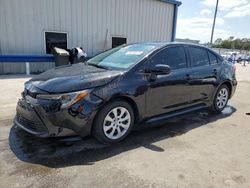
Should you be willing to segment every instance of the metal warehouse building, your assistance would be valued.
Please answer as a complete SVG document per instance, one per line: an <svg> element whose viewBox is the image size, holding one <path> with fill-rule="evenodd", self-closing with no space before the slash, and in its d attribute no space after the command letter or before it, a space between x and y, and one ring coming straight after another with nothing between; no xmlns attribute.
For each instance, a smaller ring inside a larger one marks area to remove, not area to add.
<svg viewBox="0 0 250 188"><path fill-rule="evenodd" d="M124 43L130 43L146 41L170 41L175 39L177 13L178 7L181 3L174 0L0 0L0 57L4 55L30 55L49 56L51 46L57 46L71 48L79 46L83 47L89 56L92 56L107 49L111 48ZM25 73L25 63L0 63L0 73ZM31 72L41 72L55 66L50 62L37 62L30 64Z"/></svg>

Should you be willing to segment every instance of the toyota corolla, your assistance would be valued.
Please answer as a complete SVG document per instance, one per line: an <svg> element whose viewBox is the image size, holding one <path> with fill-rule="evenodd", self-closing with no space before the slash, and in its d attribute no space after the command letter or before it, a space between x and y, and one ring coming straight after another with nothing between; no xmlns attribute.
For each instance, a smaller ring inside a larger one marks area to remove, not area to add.
<svg viewBox="0 0 250 188"><path fill-rule="evenodd" d="M32 134L41 137L53 137L75 135L85 136L92 135L101 142L108 143L115 143L124 139L134 127L144 125L158 123L171 117L198 110L208 108L218 113L224 109L229 99L233 96L237 84L234 65L227 62L218 54L210 49L202 46L189 44L175 43L154 42L152 43L137 43L117 47L104 52L94 57L87 62L54 68L33 78L25 83L25 88L18 103L16 117L13 123Z"/></svg>

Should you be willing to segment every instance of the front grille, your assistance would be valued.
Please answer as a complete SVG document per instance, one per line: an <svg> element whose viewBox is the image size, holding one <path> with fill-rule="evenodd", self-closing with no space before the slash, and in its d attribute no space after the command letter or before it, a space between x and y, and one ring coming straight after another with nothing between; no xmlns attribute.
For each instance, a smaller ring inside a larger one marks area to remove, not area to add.
<svg viewBox="0 0 250 188"><path fill-rule="evenodd" d="M44 110L48 113L56 112L60 109L61 103L57 102L52 102L48 104L44 104L43 106Z"/></svg>
<svg viewBox="0 0 250 188"><path fill-rule="evenodd" d="M43 122L40 122L28 119L19 114L17 114L17 122L21 124L24 127L30 130L35 132L42 133L47 132L47 128L41 123Z"/></svg>

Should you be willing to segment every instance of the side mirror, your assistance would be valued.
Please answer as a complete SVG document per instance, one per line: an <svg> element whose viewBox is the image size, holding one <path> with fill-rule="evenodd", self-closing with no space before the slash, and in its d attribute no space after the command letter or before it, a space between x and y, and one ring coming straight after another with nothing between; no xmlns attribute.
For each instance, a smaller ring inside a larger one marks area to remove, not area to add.
<svg viewBox="0 0 250 188"><path fill-rule="evenodd" d="M151 69L152 73L156 74L157 75L166 75L170 73L171 71L170 67L168 65L162 64L158 64Z"/></svg>

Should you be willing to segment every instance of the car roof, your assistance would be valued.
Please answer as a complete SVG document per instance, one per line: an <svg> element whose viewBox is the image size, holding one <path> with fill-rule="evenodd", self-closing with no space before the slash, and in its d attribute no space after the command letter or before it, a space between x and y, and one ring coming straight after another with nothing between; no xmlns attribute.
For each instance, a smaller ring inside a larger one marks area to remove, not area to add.
<svg viewBox="0 0 250 188"><path fill-rule="evenodd" d="M183 45L194 46L199 47L206 48L210 49L209 48L203 45L197 44L188 43L180 42L171 42L157 41L155 42L143 42L133 43L136 44L141 44L150 45L154 45L158 47L161 47L175 45Z"/></svg>
<svg viewBox="0 0 250 188"><path fill-rule="evenodd" d="M159 42L157 41L155 42L141 42L135 43L133 44L138 44L153 45L157 47L157 49L159 49L169 46L178 45L189 46L198 47L209 50L211 52L214 54L215 54L219 57L222 58L219 54L212 49L206 46L198 44L187 43L183 42L171 42L159 41Z"/></svg>

